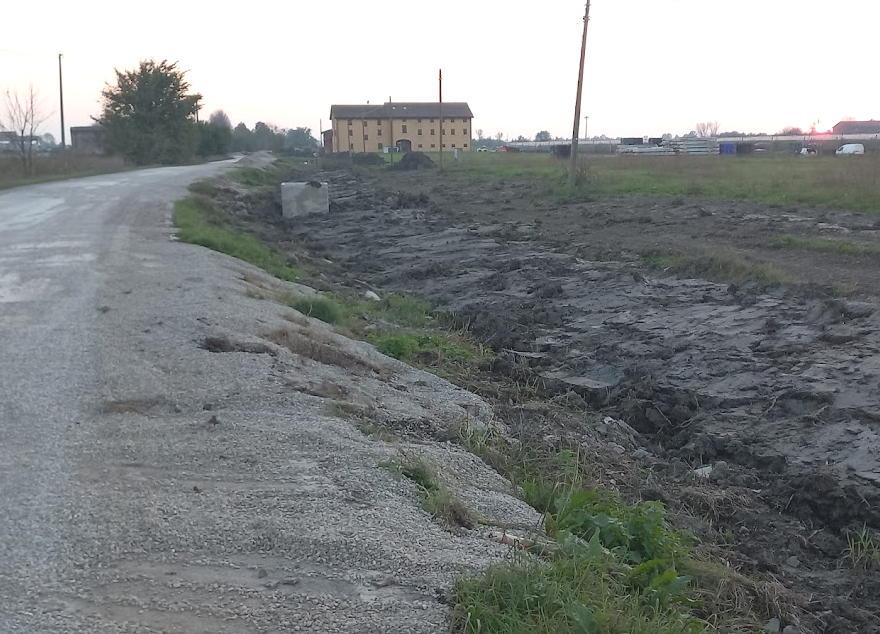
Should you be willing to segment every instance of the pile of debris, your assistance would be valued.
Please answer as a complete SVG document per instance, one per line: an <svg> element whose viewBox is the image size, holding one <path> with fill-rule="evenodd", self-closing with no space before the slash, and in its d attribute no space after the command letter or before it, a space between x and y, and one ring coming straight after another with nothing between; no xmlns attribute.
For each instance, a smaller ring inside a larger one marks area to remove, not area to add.
<svg viewBox="0 0 880 634"><path fill-rule="evenodd" d="M428 156L421 152L409 152L403 156L400 162L392 166L392 169L403 170L413 170L433 168L436 166L434 161Z"/></svg>

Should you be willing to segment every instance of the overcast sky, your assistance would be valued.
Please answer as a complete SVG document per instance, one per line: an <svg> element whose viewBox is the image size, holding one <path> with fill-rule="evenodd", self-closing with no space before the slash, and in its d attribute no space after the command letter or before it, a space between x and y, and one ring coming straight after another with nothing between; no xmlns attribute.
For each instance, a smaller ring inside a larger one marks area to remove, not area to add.
<svg viewBox="0 0 880 634"><path fill-rule="evenodd" d="M30 82L39 90L45 110L53 115L44 128L58 136L57 52L64 52L66 124L83 125L100 112L100 89L114 77L113 68L131 68L144 58L177 60L186 70L193 89L204 95L204 113L222 107L235 123L263 120L284 127L307 126L315 130L323 117L325 128L332 103L437 100L437 68L444 68L444 99L469 102L475 114L474 130L531 137L543 128L558 136L570 136L584 2L572 0L444 0L437 2L414 0L302 0L283 2L204 3L158 0L145 2L37 1L4 5L0 46L0 90L26 88ZM635 136L686 132L703 120L719 120L722 130L776 131L788 125L826 129L844 117L880 118L880 84L875 77L875 30L880 21L880 2L856 0L593 0L584 96L590 135Z"/></svg>

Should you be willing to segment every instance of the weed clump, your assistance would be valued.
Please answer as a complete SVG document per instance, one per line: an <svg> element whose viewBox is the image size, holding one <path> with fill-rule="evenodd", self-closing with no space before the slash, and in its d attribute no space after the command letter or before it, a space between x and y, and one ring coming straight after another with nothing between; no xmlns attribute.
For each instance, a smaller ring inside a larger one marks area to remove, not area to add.
<svg viewBox="0 0 880 634"><path fill-rule="evenodd" d="M303 297L288 302L288 305L307 316L312 317L329 324L338 324L343 321L345 317L343 308L335 301L331 299L323 297Z"/></svg>
<svg viewBox="0 0 880 634"><path fill-rule="evenodd" d="M415 483L419 488L422 498L422 507L435 518L450 526L457 526L471 529L477 524L476 519L472 511L465 506L451 491L439 482L433 469L423 459L411 459L404 461L389 461L381 463L380 466L387 469L393 473L403 476Z"/></svg>

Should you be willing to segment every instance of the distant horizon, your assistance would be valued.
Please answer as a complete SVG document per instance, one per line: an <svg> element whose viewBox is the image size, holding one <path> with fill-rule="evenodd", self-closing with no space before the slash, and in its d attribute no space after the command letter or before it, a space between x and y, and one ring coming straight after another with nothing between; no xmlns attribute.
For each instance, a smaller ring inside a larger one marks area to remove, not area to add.
<svg viewBox="0 0 880 634"><path fill-rule="evenodd" d="M444 101L467 101L475 113L474 128L493 136L533 138L538 131L547 130L555 137L570 138L584 3L572 0L539 6L493 0L482 3L447 0L442 11L429 13L402 0L392 0L380 16L374 8L351 0L278 6L257 0L247 7L253 23L244 23L225 11L204 11L201 6L157 0L146 13L136 6L116 5L111 16L96 0L58 5L38 0L34 5L9 7L4 14L10 24L28 24L44 9L52 9L53 20L39 28L6 31L0 51L0 91L24 89L32 82L42 97L43 110L52 115L42 130L59 137L57 52L64 53L66 126L88 125L100 112L100 91L115 78L113 68L132 69L143 59L178 60L194 91L203 94L204 114L223 108L234 124L262 121L286 128L327 129L330 104L399 101L436 101L438 68L444 71ZM771 5L755 0L716 3L710 10L700 0L672 0L661 5L649 0L593 0L586 66L583 115L589 116L587 137L686 134L700 121L719 121L721 129L775 133L786 127L827 129L843 119L880 119L880 86L863 80L865 64L852 61L873 59L873 25L880 22L880 5L865 6L860 0L841 0L832 10L816 0L779 0ZM829 14L860 16L847 24L846 46L804 45L804 37L793 16ZM347 19L327 22L331 15Z"/></svg>

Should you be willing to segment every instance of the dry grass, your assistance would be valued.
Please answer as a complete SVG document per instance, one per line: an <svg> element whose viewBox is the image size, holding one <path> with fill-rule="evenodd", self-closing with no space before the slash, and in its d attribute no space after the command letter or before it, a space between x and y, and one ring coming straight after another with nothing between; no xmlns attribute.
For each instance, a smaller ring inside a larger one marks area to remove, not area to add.
<svg viewBox="0 0 880 634"><path fill-rule="evenodd" d="M293 353L327 365L333 365L348 370L361 373L372 373L383 374L387 372L385 368L344 349L337 342L329 343L319 340L319 336L315 331L302 333L289 329L277 329L265 335L265 339L287 349Z"/></svg>
<svg viewBox="0 0 880 634"><path fill-rule="evenodd" d="M128 165L119 157L77 155L73 153L60 153L55 155L34 157L34 172L29 175L23 175L20 159L14 156L0 156L0 188L10 187L43 182L60 179L93 175L116 172L129 169Z"/></svg>

